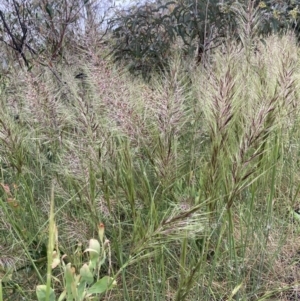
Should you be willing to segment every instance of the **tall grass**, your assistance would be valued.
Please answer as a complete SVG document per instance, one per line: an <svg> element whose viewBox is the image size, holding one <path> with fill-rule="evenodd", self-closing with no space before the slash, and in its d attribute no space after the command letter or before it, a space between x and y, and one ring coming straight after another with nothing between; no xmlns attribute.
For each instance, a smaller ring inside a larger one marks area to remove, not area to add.
<svg viewBox="0 0 300 301"><path fill-rule="evenodd" d="M61 254L67 254L67 258L78 270L86 259L80 246L86 247L89 239L97 235L99 222L104 222L111 249L111 263L100 270L105 275L109 272L117 281L118 285L105 294L105 300L232 300L288 300L289 296L297 294L297 278L296 265L299 224L291 216L298 203L299 79L298 50L292 37L288 35L282 38L270 36L265 43L257 42L256 50L246 49L233 42L213 53L209 66L190 66L175 55L166 77L154 78L150 84L129 77L127 73L114 67L93 52L81 57L80 65L59 69L63 81L59 82L49 70L37 67L30 73L15 71L2 83L0 116L1 210L0 256L3 300L20 300L21 296L26 296L26 300L37 300L34 292L37 284L49 283L52 274L52 286L57 293L63 290L63 280L59 270L46 271L50 205L55 196L55 219L59 234L58 245ZM77 80L74 76L78 70L84 70L86 77Z"/></svg>

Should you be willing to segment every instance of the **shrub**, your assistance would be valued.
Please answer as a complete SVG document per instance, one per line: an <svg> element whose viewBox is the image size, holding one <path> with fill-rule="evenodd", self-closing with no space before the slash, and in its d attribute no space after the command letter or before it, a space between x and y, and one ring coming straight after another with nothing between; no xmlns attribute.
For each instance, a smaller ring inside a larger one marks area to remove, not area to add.
<svg viewBox="0 0 300 301"><path fill-rule="evenodd" d="M300 2L299 0L289 0L285 1L271 0L266 0L264 1L256 1L256 3L260 9L262 13L262 34L266 35L272 32L279 33L285 32L287 30L293 28L299 37L299 13L298 6Z"/></svg>
<svg viewBox="0 0 300 301"><path fill-rule="evenodd" d="M182 45L183 55L194 56L199 64L202 60L204 54L209 50L219 45L227 35L228 32L235 28L235 21L232 14L223 10L218 0L203 0L195 1L189 0L184 2L176 2L172 1L165 4L147 4L137 7L132 7L122 13L111 21L113 25L113 53L116 61L125 61L130 71L135 74L142 74L144 78L149 76L152 71L166 70L172 46L177 42Z"/></svg>

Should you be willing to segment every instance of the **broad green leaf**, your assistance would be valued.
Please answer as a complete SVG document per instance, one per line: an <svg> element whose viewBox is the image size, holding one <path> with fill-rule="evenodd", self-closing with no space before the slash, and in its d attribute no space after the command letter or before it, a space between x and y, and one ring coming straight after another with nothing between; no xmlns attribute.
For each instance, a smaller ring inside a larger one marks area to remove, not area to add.
<svg viewBox="0 0 300 301"><path fill-rule="evenodd" d="M87 285L86 281L83 281L83 280L78 284L77 289L77 293L79 300L84 300L85 297L87 293L86 290L86 285Z"/></svg>
<svg viewBox="0 0 300 301"><path fill-rule="evenodd" d="M48 300L51 301L55 301L55 296L54 291L51 287L50 290L49 297L47 300L47 286L45 285L38 285L36 288L36 293L38 300L39 301L44 301Z"/></svg>
<svg viewBox="0 0 300 301"><path fill-rule="evenodd" d="M84 264L80 270L81 280L82 281L86 281L87 283L88 284L92 284L94 280L93 274L91 272L87 264Z"/></svg>
<svg viewBox="0 0 300 301"><path fill-rule="evenodd" d="M91 270L95 269L97 265L99 259L100 253L100 243L95 239L91 239L89 242L89 247L83 252L89 252L90 261L89 266Z"/></svg>
<svg viewBox="0 0 300 301"><path fill-rule="evenodd" d="M94 239L90 239L89 244L88 250L87 248L85 251L85 252L89 251L90 252L90 256L96 256L93 254L97 253L95 254L100 254L100 242L99 244L98 240Z"/></svg>
<svg viewBox="0 0 300 301"><path fill-rule="evenodd" d="M105 276L98 281L91 287L87 290L88 294L99 294L105 292L110 289L114 286L116 285L116 281L114 281L112 277L106 276Z"/></svg>
<svg viewBox="0 0 300 301"><path fill-rule="evenodd" d="M67 297L67 301L73 301L73 297L76 298L76 283L77 285L74 275L75 277L75 273L74 268L72 268L70 263L68 263L65 270L66 287Z"/></svg>

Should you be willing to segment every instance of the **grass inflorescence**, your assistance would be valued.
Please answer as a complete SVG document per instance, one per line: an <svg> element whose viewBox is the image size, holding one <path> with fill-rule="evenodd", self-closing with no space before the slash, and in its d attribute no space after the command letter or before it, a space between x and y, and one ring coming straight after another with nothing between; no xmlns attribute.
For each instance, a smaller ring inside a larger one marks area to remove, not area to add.
<svg viewBox="0 0 300 301"><path fill-rule="evenodd" d="M105 224L105 242L100 243L106 259L100 262L97 279L108 275L116 284L102 294L105 300L289 300L297 298L297 270L299 222L297 218L299 183L299 85L300 81L298 49L293 38L288 35L281 38L271 36L262 44L259 40L253 48L244 48L233 42L216 49L205 66L192 66L175 55L166 74L152 78L149 84L132 77L91 51L80 57L80 65L65 67L58 71L62 80L58 81L49 69L37 66L30 71L16 70L8 74L1 86L0 127L0 300L36 300L35 287L42 285L58 297L67 285L67 270L77 276L82 266L92 258L87 253L90 238L97 238L99 225ZM50 262L57 254L61 254L61 264L52 269Z"/></svg>

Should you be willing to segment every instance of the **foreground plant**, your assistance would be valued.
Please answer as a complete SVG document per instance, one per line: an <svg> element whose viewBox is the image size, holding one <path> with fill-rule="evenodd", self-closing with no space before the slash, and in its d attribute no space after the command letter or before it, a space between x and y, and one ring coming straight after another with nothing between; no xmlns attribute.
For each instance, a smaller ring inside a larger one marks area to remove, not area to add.
<svg viewBox="0 0 300 301"><path fill-rule="evenodd" d="M116 281L110 276L99 277L101 267L104 263L106 259L106 251L107 249L110 255L110 242L106 238L104 241L104 224L100 223L98 228L99 240L95 239L90 239L88 248L84 252L89 254L89 263L84 263L77 275L75 268L70 264L72 263L65 264L63 260L65 256L60 257L58 245L57 232L56 226L54 220L53 207L54 199L52 194L51 208L50 217L48 253L48 262L47 285L38 285L36 289L37 297L39 301L54 301L56 298L53 288L50 286L51 282L51 270L62 264L64 279L64 289L57 300L61 301L65 300L72 301L94 300L94 297L99 294L104 293L115 285L116 285ZM57 251L53 250L56 248Z"/></svg>

